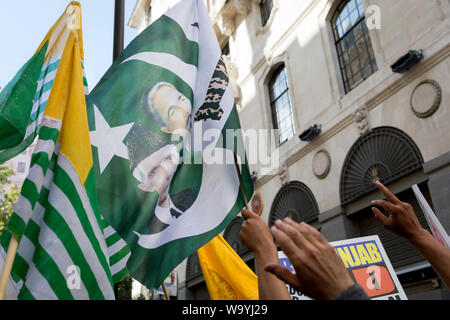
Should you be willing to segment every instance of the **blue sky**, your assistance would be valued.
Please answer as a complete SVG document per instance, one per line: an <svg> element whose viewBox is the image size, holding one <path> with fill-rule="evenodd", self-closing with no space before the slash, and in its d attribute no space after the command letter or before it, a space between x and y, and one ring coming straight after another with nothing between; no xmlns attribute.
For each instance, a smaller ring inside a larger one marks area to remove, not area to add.
<svg viewBox="0 0 450 320"><path fill-rule="evenodd" d="M1 45L0 56L0 87L4 87L33 54L48 31L64 11L70 0L2 0L0 4L0 41ZM85 64L86 74L90 90L92 90L112 63L114 11L114 0L77 0L81 3ZM124 37L125 47L137 34L137 30L127 26L130 16L137 0L125 0L125 33Z"/></svg>

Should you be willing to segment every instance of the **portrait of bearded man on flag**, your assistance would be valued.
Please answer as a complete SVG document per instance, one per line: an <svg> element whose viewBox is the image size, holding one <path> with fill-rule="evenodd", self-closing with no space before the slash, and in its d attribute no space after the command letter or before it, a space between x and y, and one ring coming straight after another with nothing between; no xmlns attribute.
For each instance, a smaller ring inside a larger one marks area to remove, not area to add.
<svg viewBox="0 0 450 320"><path fill-rule="evenodd" d="M196 250L207 243L227 226L245 204L233 158L240 164L246 197L251 198L253 187L244 153L239 153L243 140L240 134L240 123L226 69L222 60L220 47L202 0L183 0L155 21L126 47L87 98L89 124L99 205L106 220L129 245L132 253L126 265L133 277L148 287L158 287L173 269ZM208 139L203 139L206 132L215 133ZM229 129L236 134L226 138Z"/></svg>
<svg viewBox="0 0 450 320"><path fill-rule="evenodd" d="M192 203L195 199L195 191L188 189L175 196L175 203L170 199L169 190L171 181L180 163L180 148L172 140L170 135L181 130L189 131L191 126L191 115L192 107L191 102L170 83L166 82L158 82L147 89L141 97L141 107L148 120L162 132L156 132L144 124L136 123L129 132L126 143L128 150L130 162L130 169L134 177L141 183L136 187L145 192L158 192L158 200L154 214L151 218L148 227L150 234L160 232L170 225L171 221L179 217Z"/></svg>

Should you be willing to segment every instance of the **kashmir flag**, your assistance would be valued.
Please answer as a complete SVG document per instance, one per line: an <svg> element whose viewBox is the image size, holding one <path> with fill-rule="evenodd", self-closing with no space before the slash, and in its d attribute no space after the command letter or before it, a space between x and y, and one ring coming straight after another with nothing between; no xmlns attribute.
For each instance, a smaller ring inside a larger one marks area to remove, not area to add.
<svg viewBox="0 0 450 320"><path fill-rule="evenodd" d="M75 31L81 40L81 28L77 28L81 23L80 5L73 1L67 8L65 12L48 32L33 56L29 59L16 75L5 87L0 94L0 163L9 160L27 148L34 140L38 132L45 108L53 93L53 89L56 85L55 78L60 66L63 51L71 29ZM80 41L80 54L83 58L83 45Z"/></svg>
<svg viewBox="0 0 450 320"><path fill-rule="evenodd" d="M36 89L29 73L22 70L29 70L27 64L5 90L9 95L6 99L3 91L1 109L3 114L19 113L34 128L30 138L38 129L38 137L31 161L29 173L22 187L21 195L7 226L7 231L0 238L0 252L4 259L12 235L19 241L9 281L16 291L18 299L114 299L113 283L127 274L126 261L130 254L127 245L99 213L86 107L84 74L82 64L83 59L80 4L73 1L49 32L38 50L39 58L29 60L34 63L39 60L41 64L32 66L41 70ZM29 139L17 128L17 140L13 142L19 146ZM27 93L36 90L34 106L20 94Z"/></svg>
<svg viewBox="0 0 450 320"><path fill-rule="evenodd" d="M258 278L221 235L219 234L208 243L197 251L198 257L211 300L259 300L258 285Z"/></svg>
<svg viewBox="0 0 450 320"><path fill-rule="evenodd" d="M253 189L243 147L239 120L225 64L205 6L201 0L183 0L153 23L132 41L116 60L87 98L90 133L93 150L99 205L105 218L127 243L132 251L127 267L132 277L150 288L158 288L171 271L186 258L208 242L223 230L245 205L232 155L236 151L247 199L251 198Z"/></svg>
<svg viewBox="0 0 450 320"><path fill-rule="evenodd" d="M450 238L442 225L432 209L421 192L417 185L412 185L412 189L416 197L424 215L426 219L430 229L435 239L436 239L445 247L450 250Z"/></svg>

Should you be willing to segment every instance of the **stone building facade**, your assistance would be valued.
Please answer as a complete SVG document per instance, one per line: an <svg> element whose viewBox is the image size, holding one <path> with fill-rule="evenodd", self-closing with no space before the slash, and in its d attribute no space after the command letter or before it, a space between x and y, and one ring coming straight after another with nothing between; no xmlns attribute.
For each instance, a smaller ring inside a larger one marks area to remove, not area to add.
<svg viewBox="0 0 450 320"><path fill-rule="evenodd" d="M431 267L418 252L405 241L391 234L380 226L371 214L370 201L381 197L372 184L378 178L403 200L412 203L425 226L425 221L410 186L417 183L446 230L450 233L450 113L449 102L450 2L443 0L204 0L234 80L234 93L243 129L276 129L280 166L263 175L261 166L251 164L251 171L255 173L255 193L259 193L263 200L262 218L271 224L277 219L289 216L299 221L307 221L317 228L331 241L374 234L379 235L409 298L441 299L450 297ZM198 261L194 255L177 267L179 279L179 299L195 299L208 298ZM128 25L142 30L178 1L138 0ZM239 232L242 218L237 217L224 232L224 236L248 264L254 269L253 256L240 241Z"/></svg>
<svg viewBox="0 0 450 320"><path fill-rule="evenodd" d="M10 167L8 168L13 169L15 174L9 178L10 183L16 187L16 188L21 187L27 176L30 168L31 157L36 143L32 143L28 148L21 153L15 157L5 162L5 166Z"/></svg>

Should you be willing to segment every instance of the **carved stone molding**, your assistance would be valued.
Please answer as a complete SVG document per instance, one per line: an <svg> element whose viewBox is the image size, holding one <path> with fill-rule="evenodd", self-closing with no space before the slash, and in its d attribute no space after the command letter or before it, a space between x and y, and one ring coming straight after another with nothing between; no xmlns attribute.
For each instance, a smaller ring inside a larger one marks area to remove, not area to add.
<svg viewBox="0 0 450 320"><path fill-rule="evenodd" d="M324 179L328 174L330 170L331 166L331 158L329 153L325 150L320 150L314 155L313 162L313 172L316 177L320 179Z"/></svg>
<svg viewBox="0 0 450 320"><path fill-rule="evenodd" d="M246 14L250 11L252 4L252 0L233 0L233 3L235 7L237 12L241 14Z"/></svg>
<svg viewBox="0 0 450 320"><path fill-rule="evenodd" d="M213 18L219 29L221 33L225 36L229 37L233 35L237 27L235 22L238 15L246 15L250 12L252 5L252 0L234 0L230 1L226 1L222 7L219 10L215 19Z"/></svg>
<svg viewBox="0 0 450 320"><path fill-rule="evenodd" d="M415 88L411 96L410 105L412 110L417 117L422 118L426 118L434 114L439 107L442 101L442 90L438 82L428 79L419 83Z"/></svg>
<svg viewBox="0 0 450 320"><path fill-rule="evenodd" d="M228 74L230 81L234 98L236 104L240 106L242 99L242 93L241 89L237 83L237 80L239 76L237 67L236 66L234 62L229 59L224 59L227 68Z"/></svg>
<svg viewBox="0 0 450 320"><path fill-rule="evenodd" d="M284 185L288 184L290 180L289 181L288 166L286 162L282 162L278 174L281 181L282 185Z"/></svg>
<svg viewBox="0 0 450 320"><path fill-rule="evenodd" d="M221 13L218 17L217 21L217 25L219 29L222 34L229 37L233 34L235 30L234 17L228 15L222 14Z"/></svg>
<svg viewBox="0 0 450 320"><path fill-rule="evenodd" d="M359 108L352 114L357 126L361 136L368 134L371 130L371 129L368 117L368 112L367 107L363 106Z"/></svg>

